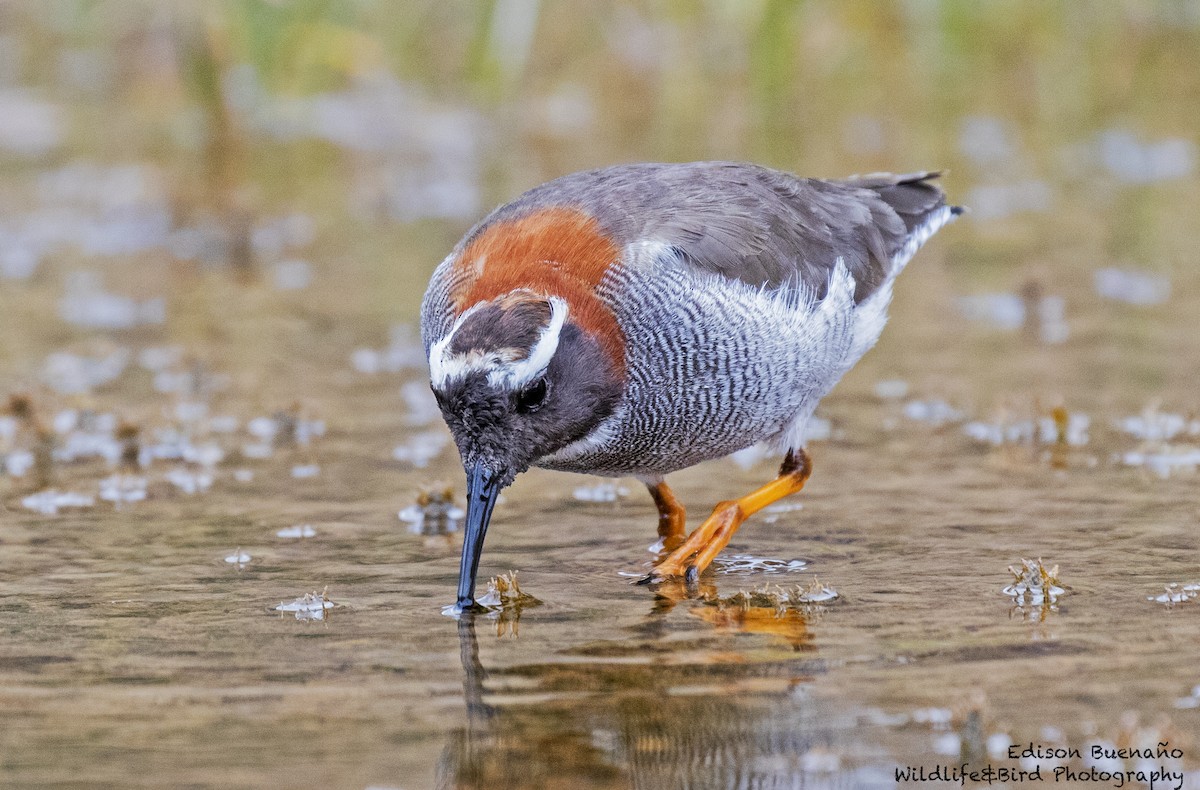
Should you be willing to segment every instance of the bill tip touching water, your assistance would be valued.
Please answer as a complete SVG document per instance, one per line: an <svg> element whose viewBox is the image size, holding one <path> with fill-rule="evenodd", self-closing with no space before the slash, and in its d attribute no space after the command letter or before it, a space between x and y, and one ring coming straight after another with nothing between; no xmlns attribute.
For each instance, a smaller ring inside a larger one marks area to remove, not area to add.
<svg viewBox="0 0 1200 790"><path fill-rule="evenodd" d="M637 477L647 486L659 511L658 533L664 548L646 583L681 577L693 584L749 515L802 488L813 468L805 447L807 425L818 402L878 339L885 323L894 279L923 243L964 210L947 204L933 172L877 174L834 181L807 179L745 163L627 164L569 175L539 186L489 214L465 236L434 272L422 305L421 328L434 394L459 450L467 476L467 507L456 609L475 609L475 576L498 492L531 466L600 475ZM739 499L723 502L689 536L682 508L663 478L670 473L766 441L785 456L776 479Z"/></svg>

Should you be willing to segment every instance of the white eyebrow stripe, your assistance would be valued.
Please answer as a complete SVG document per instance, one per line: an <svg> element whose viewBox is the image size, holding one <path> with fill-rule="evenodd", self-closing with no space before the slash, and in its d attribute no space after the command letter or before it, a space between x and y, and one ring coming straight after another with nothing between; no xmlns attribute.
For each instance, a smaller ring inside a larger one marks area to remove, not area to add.
<svg viewBox="0 0 1200 790"><path fill-rule="evenodd" d="M489 373L488 380L494 386L506 385L513 389L519 388L530 381L546 369L558 348L562 328L569 312L569 307L565 300L559 297L548 297L551 310L550 320L547 325L541 332L538 339L525 360L509 364L498 366Z"/></svg>
<svg viewBox="0 0 1200 790"><path fill-rule="evenodd" d="M462 313L455 322L448 333L430 348L429 361L431 382L437 388L443 388L451 375L462 375L465 371L461 362L447 357L450 342L468 317L484 303L478 303Z"/></svg>
<svg viewBox="0 0 1200 790"><path fill-rule="evenodd" d="M451 354L449 348L454 336L471 314L487 302L482 302L473 306L460 315L446 336L431 346L429 356L430 378L434 388L443 389L450 380L462 377L474 370L488 370L488 381L493 386L515 389L525 385L545 370L557 351L563 326L569 313L568 303L560 297L549 297L550 319L524 360L509 362L496 353Z"/></svg>

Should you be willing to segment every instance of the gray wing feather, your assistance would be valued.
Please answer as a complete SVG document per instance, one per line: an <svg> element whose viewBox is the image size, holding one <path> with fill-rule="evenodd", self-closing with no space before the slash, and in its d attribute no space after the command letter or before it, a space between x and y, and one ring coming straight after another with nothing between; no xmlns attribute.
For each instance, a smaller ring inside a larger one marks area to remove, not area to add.
<svg viewBox="0 0 1200 790"><path fill-rule="evenodd" d="M458 278L455 274L453 265L459 251L457 247L454 252L440 263L434 272L422 300L420 312L420 329L425 352L427 359L431 346L449 332L454 320L454 316L451 304L453 291L458 284Z"/></svg>
<svg viewBox="0 0 1200 790"><path fill-rule="evenodd" d="M536 188L492 213L465 240L488 225L552 205L574 205L594 216L619 245L648 239L675 247L680 258L693 267L771 289L803 285L821 298L838 259L842 259L856 280L856 302L866 298L884 282L909 239L945 205L944 192L931 182L939 173L925 172L904 175L876 174L839 181L808 179L750 164L723 162L623 165L569 175Z"/></svg>

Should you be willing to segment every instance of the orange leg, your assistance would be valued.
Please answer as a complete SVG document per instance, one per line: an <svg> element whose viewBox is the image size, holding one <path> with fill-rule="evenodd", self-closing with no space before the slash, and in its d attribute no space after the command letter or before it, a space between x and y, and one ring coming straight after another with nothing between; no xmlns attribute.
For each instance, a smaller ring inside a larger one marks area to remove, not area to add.
<svg viewBox="0 0 1200 790"><path fill-rule="evenodd" d="M684 508L664 481L645 482L659 512L658 533L663 547L667 550L673 550L681 544L685 537L685 529L686 513Z"/></svg>
<svg viewBox="0 0 1200 790"><path fill-rule="evenodd" d="M812 464L807 454L802 449L788 452L777 479L739 499L719 503L710 517L702 524L676 549L658 564L642 583L658 582L671 577L684 576L689 583L698 580L700 574L726 546L740 525L751 515L784 497L800 491L811 474Z"/></svg>

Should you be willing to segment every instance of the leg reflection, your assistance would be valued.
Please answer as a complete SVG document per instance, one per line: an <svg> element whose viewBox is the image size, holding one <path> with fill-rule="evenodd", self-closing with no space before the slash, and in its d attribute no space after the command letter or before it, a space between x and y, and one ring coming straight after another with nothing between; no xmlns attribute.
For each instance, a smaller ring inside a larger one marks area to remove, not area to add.
<svg viewBox="0 0 1200 790"><path fill-rule="evenodd" d="M852 771L809 775L814 755L846 753L854 731L837 729L840 718L814 703L805 689L822 671L803 612L781 614L757 595L696 596L681 585L662 596L645 626L572 645L549 643L545 657L531 664L488 668L481 659L475 621L465 616L458 624L467 724L451 734L438 764L438 788L775 788L804 786L818 779L824 786L852 786ZM549 623L526 624L521 639L548 640L554 627ZM737 649L747 633L757 636L752 654Z"/></svg>

